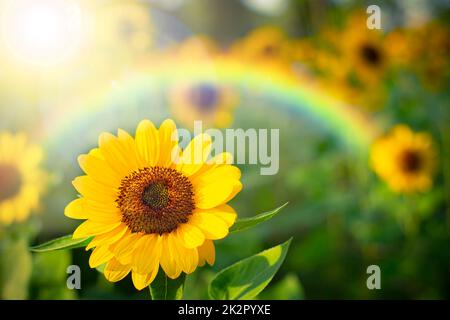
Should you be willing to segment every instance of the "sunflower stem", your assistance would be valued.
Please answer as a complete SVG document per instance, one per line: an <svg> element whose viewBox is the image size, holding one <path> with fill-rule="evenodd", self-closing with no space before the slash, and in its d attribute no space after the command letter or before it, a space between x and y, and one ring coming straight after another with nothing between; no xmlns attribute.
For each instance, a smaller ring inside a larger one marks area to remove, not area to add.
<svg viewBox="0 0 450 320"><path fill-rule="evenodd" d="M185 280L186 276L183 272L178 278L174 279L169 278L162 269L161 267L158 273L153 282L149 285L150 295L152 300L181 300L183 296Z"/></svg>

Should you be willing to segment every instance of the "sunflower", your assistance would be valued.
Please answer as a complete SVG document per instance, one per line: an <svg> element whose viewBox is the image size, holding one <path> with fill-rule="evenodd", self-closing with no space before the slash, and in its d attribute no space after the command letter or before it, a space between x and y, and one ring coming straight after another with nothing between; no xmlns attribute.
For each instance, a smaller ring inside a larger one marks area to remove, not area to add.
<svg viewBox="0 0 450 320"><path fill-rule="evenodd" d="M450 51L450 33L448 27L443 25L437 21L434 21L412 31L412 36L410 40L410 49L413 53L413 58L412 69L416 71L424 85L429 89L433 90L437 90L445 88L450 75L449 61Z"/></svg>
<svg viewBox="0 0 450 320"><path fill-rule="evenodd" d="M355 81L355 65L349 64L346 59L342 59L342 45L335 40L341 35L335 29L328 28L321 31L316 38L305 38L298 40L294 43L293 50L295 59L294 63L294 67L300 80L308 82L315 85L318 89L339 100L344 101L349 104L356 105L368 110L376 110L381 108L384 104L386 96L386 89L382 81Z"/></svg>
<svg viewBox="0 0 450 320"><path fill-rule="evenodd" d="M238 98L234 91L230 88L213 81L202 81L194 83L181 83L173 86L169 93L169 103L173 113L177 119L190 128L195 120L202 120L207 126L211 126L223 128L229 126L232 122L233 118L232 114L234 109L238 103Z"/></svg>
<svg viewBox="0 0 450 320"><path fill-rule="evenodd" d="M414 34L410 29L397 28L387 33L385 40L385 46L389 56L395 66L406 67L410 67L413 63L415 55L416 48L413 44L417 39Z"/></svg>
<svg viewBox="0 0 450 320"><path fill-rule="evenodd" d="M419 191L425 191L431 187L432 181L432 177L435 167L435 152L433 146L431 137L426 133L421 132L417 133L412 132L406 125L397 125L390 133L380 138L373 144L371 152L371 164L375 172L384 180L385 180L392 190L405 193Z"/></svg>
<svg viewBox="0 0 450 320"><path fill-rule="evenodd" d="M211 149L211 138L204 134L196 136L184 150L179 149L175 123L171 120L165 120L158 129L147 119L138 125L134 138L119 128L117 136L107 133L100 134L98 147L79 157L78 161L86 175L78 177L73 181L74 188L82 195L66 207L64 215L76 219L87 219L74 231L73 238L94 237L85 250L93 249L88 263L93 268L105 264L104 275L111 282L119 281L131 272L134 285L139 291L151 283L161 267L168 277L175 279L183 272L189 274L206 262L212 266L216 257L213 241L226 237L237 216L234 210L227 204L242 188L239 169L231 165L231 156L226 152L207 160Z"/></svg>
<svg viewBox="0 0 450 320"><path fill-rule="evenodd" d="M383 35L377 31L367 29L366 25L365 16L353 14L348 20L343 29L331 24L327 25L313 37L305 37L297 40L291 41L293 65L297 75L301 80L306 80L330 95L349 104L356 105L371 111L380 109L384 105L387 94L386 84L382 81L387 69L391 65L390 52L386 51Z"/></svg>
<svg viewBox="0 0 450 320"><path fill-rule="evenodd" d="M45 190L46 180L46 174L39 167L43 157L42 149L38 145L28 144L26 134L18 134L14 135L7 132L0 133L0 224L8 225L13 222L21 222L27 219L31 212L37 209L39 204L39 200Z"/></svg>
<svg viewBox="0 0 450 320"><path fill-rule="evenodd" d="M314 38L309 37L300 39L293 41L292 50L295 65L300 65L309 72L314 73L323 78L344 79L346 76L347 69L343 68L342 61L336 54L336 52L331 50L325 45L322 44L331 38L329 35L330 31L326 29L327 33L321 34Z"/></svg>
<svg viewBox="0 0 450 320"><path fill-rule="evenodd" d="M252 31L243 39L234 44L231 49L231 53L245 61L250 61L253 63L287 63L291 61L291 50L289 45L290 43L286 34L279 28L272 26L263 26Z"/></svg>
<svg viewBox="0 0 450 320"><path fill-rule="evenodd" d="M365 15L353 15L349 20L344 31L343 31L339 38L346 40L341 42L341 50L344 60L348 62L348 67L354 74L357 81L364 83L376 83L380 82L389 64L388 50L385 48L383 35L377 30L371 30L367 28Z"/></svg>

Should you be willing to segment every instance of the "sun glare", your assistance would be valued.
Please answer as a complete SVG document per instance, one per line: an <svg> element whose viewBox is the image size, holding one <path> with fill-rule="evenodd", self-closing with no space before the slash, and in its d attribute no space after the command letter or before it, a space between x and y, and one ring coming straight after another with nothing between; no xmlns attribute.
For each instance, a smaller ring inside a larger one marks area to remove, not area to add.
<svg viewBox="0 0 450 320"><path fill-rule="evenodd" d="M9 51L17 58L21 60L35 65L48 66L56 65L70 58L79 49L82 36L81 9L74 1L68 0L12 0L5 3L2 12L1 21L2 37Z"/></svg>

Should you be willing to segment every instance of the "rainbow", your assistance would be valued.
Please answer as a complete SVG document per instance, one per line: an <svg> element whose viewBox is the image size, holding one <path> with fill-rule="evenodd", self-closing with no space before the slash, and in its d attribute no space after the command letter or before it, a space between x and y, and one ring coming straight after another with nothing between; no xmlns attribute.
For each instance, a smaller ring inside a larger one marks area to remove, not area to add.
<svg viewBox="0 0 450 320"><path fill-rule="evenodd" d="M374 139L379 135L380 131L379 125L358 107L347 104L326 94L312 83L300 79L291 72L278 65L269 66L265 69L254 68L250 67L243 68L241 64L234 69L230 66L225 66L221 77L232 84L239 86L246 91L258 90L276 98L280 103L276 105L307 118L324 130L335 136L348 147L353 148L357 151L366 151Z"/></svg>
<svg viewBox="0 0 450 320"><path fill-rule="evenodd" d="M376 122L358 108L341 102L326 95L309 83L302 81L291 72L286 72L278 65L270 65L263 68L244 65L236 61L220 59L211 63L200 61L196 63L172 62L152 67L124 82L119 82L120 86L105 91L96 97L84 102L80 105L58 110L58 114L51 116L45 136L55 143L54 139L73 126L77 126L79 130L85 130L89 126L101 125L102 121L89 121L84 118L103 116L107 115L111 118L115 118L113 126L98 128L99 132L105 130L112 131L118 127L123 127L120 122L122 115L127 117L127 123L134 123L139 121L139 111L132 115L123 110L123 106L143 92L154 95L155 99L160 99L164 89L171 84L180 81L202 82L211 81L224 84L238 90L244 94L260 93L278 102L277 107L281 111L291 112L306 118L322 130L334 136L351 150L366 153L371 143L380 131ZM150 113L156 117L155 121L171 116L166 111L156 108ZM134 129L130 127L125 129Z"/></svg>

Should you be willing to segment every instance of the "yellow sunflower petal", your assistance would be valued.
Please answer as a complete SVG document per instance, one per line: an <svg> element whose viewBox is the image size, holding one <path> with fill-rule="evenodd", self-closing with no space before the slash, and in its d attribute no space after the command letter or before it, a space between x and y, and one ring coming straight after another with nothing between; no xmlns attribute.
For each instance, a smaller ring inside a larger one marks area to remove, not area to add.
<svg viewBox="0 0 450 320"><path fill-rule="evenodd" d="M154 267L155 263L159 265L159 261L162 247L161 242L161 236L154 234L142 236L136 244L135 252L133 258L133 263L136 267L136 272L143 274L149 274Z"/></svg>
<svg viewBox="0 0 450 320"><path fill-rule="evenodd" d="M112 188L118 188L120 185L121 177L108 165L106 161L94 156L90 155L82 155L78 157L78 162L80 166L85 173L91 177L96 181Z"/></svg>
<svg viewBox="0 0 450 320"><path fill-rule="evenodd" d="M242 185L239 181L235 180L227 179L223 179L223 180L208 184L194 185L195 203L197 208L205 209L209 209L220 205L225 203L231 199L242 189Z"/></svg>
<svg viewBox="0 0 450 320"><path fill-rule="evenodd" d="M208 170L201 174L197 175L192 180L192 184L200 186L210 184L218 181L222 181L223 179L238 180L240 179L241 175L239 168L229 165L222 165Z"/></svg>
<svg viewBox="0 0 450 320"><path fill-rule="evenodd" d="M110 224L98 223L88 220L84 222L79 226L78 227L73 234L73 238L75 239L87 237L104 233L108 232L117 227L122 223L120 222Z"/></svg>
<svg viewBox="0 0 450 320"><path fill-rule="evenodd" d="M197 227L190 224L185 223L178 226L177 230L174 232L176 232L178 237L182 243L186 248L195 248L199 246L204 242L205 238L205 237L202 231L198 228Z"/></svg>
<svg viewBox="0 0 450 320"><path fill-rule="evenodd" d="M131 155L129 153L126 146L115 136L109 133L102 133L99 137L99 148L105 160L109 165L120 177L124 177L133 171L133 167L130 164L130 159Z"/></svg>
<svg viewBox="0 0 450 320"><path fill-rule="evenodd" d="M135 139L137 151L139 156L141 165L147 167L156 165L159 157L159 145L158 143L159 139L157 130L151 121L147 120L142 120L137 127Z"/></svg>
<svg viewBox="0 0 450 320"><path fill-rule="evenodd" d="M209 209L198 209L208 214L210 214L214 215L222 220L226 223L228 227L231 227L237 219L237 215L233 208L228 205L224 204L217 207Z"/></svg>
<svg viewBox="0 0 450 320"><path fill-rule="evenodd" d="M231 153L227 152L223 152L223 153L218 154L213 157L206 162L192 177L194 179L198 176L210 170L217 168L218 166L225 165L231 165L233 162L233 157Z"/></svg>
<svg viewBox="0 0 450 320"><path fill-rule="evenodd" d="M212 266L215 262L215 248L212 240L206 240L203 245L198 248L199 261L199 265L203 266L205 262L205 261L210 265Z"/></svg>
<svg viewBox="0 0 450 320"><path fill-rule="evenodd" d="M122 215L121 215L119 210L111 211L111 212L96 210L90 210L88 205L85 205L85 208L89 214L89 218L92 222L110 224L108 223L113 223L120 222L122 218Z"/></svg>
<svg viewBox="0 0 450 320"><path fill-rule="evenodd" d="M83 205L84 209L89 215L89 219L99 222L117 221L120 220L121 216L120 210L117 207L115 202L111 203L99 202L85 198L83 198Z"/></svg>
<svg viewBox="0 0 450 320"><path fill-rule="evenodd" d="M216 216L200 210L196 210L189 219L188 224L195 226L202 230L206 238L212 240L221 239L228 235L228 226L223 220Z"/></svg>
<svg viewBox="0 0 450 320"><path fill-rule="evenodd" d="M88 218L88 214L85 210L83 206L83 199L77 198L79 199L74 200L67 205L65 209L64 213L67 217L75 219L86 219Z"/></svg>
<svg viewBox="0 0 450 320"><path fill-rule="evenodd" d="M207 164L211 166L226 165L226 164L231 165L233 162L233 156L231 153L227 152L223 152L218 154L209 160L208 160Z"/></svg>
<svg viewBox="0 0 450 320"><path fill-rule="evenodd" d="M181 162L178 166L178 169L186 176L190 176L194 174L202 167L204 163L208 158L210 154L212 141L210 136L206 134L200 134L193 138L183 152L182 155Z"/></svg>
<svg viewBox="0 0 450 320"><path fill-rule="evenodd" d="M89 260L89 264L91 268L95 268L104 263L105 263L114 257L114 256L107 246L103 246L99 247L96 247L91 254Z"/></svg>
<svg viewBox="0 0 450 320"><path fill-rule="evenodd" d="M147 274L140 274L133 270L132 273L132 280L134 285L136 289L141 290L149 286L156 276L158 272L159 267L158 264L155 264L153 269L152 269L151 273Z"/></svg>
<svg viewBox="0 0 450 320"><path fill-rule="evenodd" d="M129 264L131 263L135 247L137 242L137 241L143 236L139 234L133 233L128 229L125 234L121 239L111 246L111 250L114 254L114 256L118 259L121 264Z"/></svg>
<svg viewBox="0 0 450 320"><path fill-rule="evenodd" d="M108 224L117 222L121 221L121 216L120 212L116 207L108 205L103 205L89 200L84 198L80 198L73 201L66 206L65 211L65 215L71 218L78 219L88 219L94 222L100 223L104 223Z"/></svg>
<svg viewBox="0 0 450 320"><path fill-rule="evenodd" d="M81 176L74 179L72 183L76 190L82 195L87 198L101 202L110 203L114 203L117 197L116 191L112 188L106 186L93 180L90 176Z"/></svg>
<svg viewBox="0 0 450 320"><path fill-rule="evenodd" d="M111 231L108 232L100 235L95 236L93 240L86 246L86 250L88 250L97 246L106 245L112 245L122 238L125 234L128 229L129 228L123 223Z"/></svg>
<svg viewBox="0 0 450 320"><path fill-rule="evenodd" d="M127 161L128 159L128 164L133 170L137 170L140 166L140 164L136 147L135 141L133 137L125 131L121 129L118 129L118 139L122 144L124 148L128 154Z"/></svg>
<svg viewBox="0 0 450 320"><path fill-rule="evenodd" d="M102 160L106 160L105 159L99 148L94 148L89 151L88 155L91 156L98 158Z"/></svg>
<svg viewBox="0 0 450 320"><path fill-rule="evenodd" d="M191 249L184 247L182 240L178 237L180 236L176 234L174 238L174 246L177 251L178 255L178 261L183 271L188 274L194 272L198 265L198 252L196 248L192 249L191 247Z"/></svg>
<svg viewBox="0 0 450 320"><path fill-rule="evenodd" d="M158 132L159 134L159 140L160 144L159 147L160 151L159 155L158 164L163 167L167 167L171 166L172 162L172 152L177 152L179 152L178 144L178 140L177 129L175 124L172 120L168 119L161 124ZM174 148L178 150L174 151Z"/></svg>
<svg viewBox="0 0 450 320"><path fill-rule="evenodd" d="M230 201L242 190L243 186L241 182L239 181L238 181L233 184L233 189L232 191L226 199L225 202L229 202Z"/></svg>
<svg viewBox="0 0 450 320"><path fill-rule="evenodd" d="M169 234L162 234L162 250L163 254L161 254L161 258L160 262L161 266L168 277L174 279L178 277L182 271L180 266L175 258L177 255L176 251L172 244L173 240L172 239L173 235Z"/></svg>
<svg viewBox="0 0 450 320"><path fill-rule="evenodd" d="M113 258L112 259L108 261L106 265L104 270L104 274L107 280L112 282L116 282L121 280L126 277L131 270L131 266L129 265L122 265L117 259Z"/></svg>

